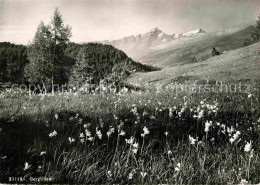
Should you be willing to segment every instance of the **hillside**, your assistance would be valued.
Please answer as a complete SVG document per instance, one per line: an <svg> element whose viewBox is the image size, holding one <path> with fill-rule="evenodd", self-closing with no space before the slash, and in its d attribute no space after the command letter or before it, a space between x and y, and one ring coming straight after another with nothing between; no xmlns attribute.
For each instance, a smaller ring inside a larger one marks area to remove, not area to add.
<svg viewBox="0 0 260 185"><path fill-rule="evenodd" d="M156 68L136 62L132 59L127 56L123 51L117 49L110 45L106 45L94 43L80 44L73 43L69 43L67 48L65 51L65 56L64 61L67 65L63 70L64 74L69 77L71 75L71 71L77 59L78 54L81 48L84 47L89 57L93 60L95 64L95 68L98 72L95 77L99 80L111 74L112 71L119 73L144 72L157 70ZM24 68L29 62L27 58L27 47L22 45L18 45L7 42L2 42L0 45L0 83L13 83L20 84L26 82L24 76Z"/></svg>
<svg viewBox="0 0 260 185"><path fill-rule="evenodd" d="M246 37L255 29L253 26L249 26L249 27L234 33L226 35L219 35L215 34L207 35L199 39L192 38L190 39L182 39L177 42L173 42L172 45L168 45L164 47L160 48L156 48L147 52L141 56L134 58L137 60L145 64L153 65L161 67L170 67L175 66L197 62L205 60L211 57L211 51L214 46L218 51L222 52L236 49L241 47L241 45Z"/></svg>
<svg viewBox="0 0 260 185"><path fill-rule="evenodd" d="M3 82L22 83L24 79L23 78L23 69L25 65L29 62L27 59L27 50L26 46L12 44L8 42L0 42L0 83Z"/></svg>
<svg viewBox="0 0 260 185"><path fill-rule="evenodd" d="M183 83L181 82L189 81L193 82L197 80L205 81L206 79L214 83L215 81L234 82L243 81L243 82L255 80L260 82L260 42L256 43L256 44L241 48L222 54L218 56L212 57L204 61L175 67L170 68L159 71L147 73L146 74L140 73L134 75L127 81L133 84L158 84L158 85L171 83L176 82Z"/></svg>
<svg viewBox="0 0 260 185"><path fill-rule="evenodd" d="M122 61L126 61L132 65L133 65L136 71L143 72L155 70L156 68L149 66L136 62L125 54L123 51L119 50L112 46L98 43L91 43L81 44L73 43L69 43L65 51L66 56L67 56L71 58L75 61L80 50L83 46L85 48L87 53L91 54L91 56L95 58L94 59L96 63L99 63L105 67L106 65L115 64L121 63Z"/></svg>
<svg viewBox="0 0 260 185"><path fill-rule="evenodd" d="M91 73L93 78L93 82L97 84L101 80L111 76L113 74L118 76L125 77L134 72L145 72L157 70L156 68L149 66L136 62L130 58L122 51L117 49L110 45L99 44L97 43L80 44L70 43L67 48L65 53L74 60L75 65L72 67L73 69L78 68L71 73L72 81L77 83L79 76L89 75L86 73ZM86 71L81 68L85 67ZM83 56L83 59L78 59ZM82 48L83 50L79 55Z"/></svg>

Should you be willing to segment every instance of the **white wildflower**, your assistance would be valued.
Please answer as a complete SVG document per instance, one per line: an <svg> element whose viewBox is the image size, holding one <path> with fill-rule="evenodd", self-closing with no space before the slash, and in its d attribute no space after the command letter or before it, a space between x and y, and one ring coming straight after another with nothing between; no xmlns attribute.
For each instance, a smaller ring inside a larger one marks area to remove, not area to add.
<svg viewBox="0 0 260 185"><path fill-rule="evenodd" d="M195 142L198 140L196 139L195 139L191 136L189 134L189 138L190 144L195 145Z"/></svg>
<svg viewBox="0 0 260 185"><path fill-rule="evenodd" d="M199 119L203 117L204 113L204 110L201 110L198 115L198 117Z"/></svg>
<svg viewBox="0 0 260 185"><path fill-rule="evenodd" d="M124 136L125 134L125 133L122 129L119 134L120 136Z"/></svg>
<svg viewBox="0 0 260 185"><path fill-rule="evenodd" d="M133 177L133 173L129 173L128 178L129 179L131 180Z"/></svg>
<svg viewBox="0 0 260 185"><path fill-rule="evenodd" d="M137 154L138 150L137 148L131 150L134 152L132 153Z"/></svg>
<svg viewBox="0 0 260 185"><path fill-rule="evenodd" d="M179 162L175 168L175 171L180 171L180 168L181 164Z"/></svg>
<svg viewBox="0 0 260 185"><path fill-rule="evenodd" d="M28 162L25 162L25 164L24 171L29 169L31 166L31 164L30 166Z"/></svg>
<svg viewBox="0 0 260 185"><path fill-rule="evenodd" d="M116 130L112 127L111 126L108 132L107 131L107 136L110 137L113 132L114 134L114 130Z"/></svg>
<svg viewBox="0 0 260 185"><path fill-rule="evenodd" d="M84 138L84 133L81 132L79 136L80 138Z"/></svg>
<svg viewBox="0 0 260 185"><path fill-rule="evenodd" d="M70 137L68 139L70 143L71 144L75 142L75 139Z"/></svg>
<svg viewBox="0 0 260 185"><path fill-rule="evenodd" d="M55 130L49 134L49 138L50 136L51 138L56 136L57 135L57 131Z"/></svg>
<svg viewBox="0 0 260 185"><path fill-rule="evenodd" d="M107 133L108 139L110 137L112 133L109 131Z"/></svg>
<svg viewBox="0 0 260 185"><path fill-rule="evenodd" d="M110 176L112 176L112 172L110 171L107 172L108 176L112 177Z"/></svg>
<svg viewBox="0 0 260 185"><path fill-rule="evenodd" d="M125 139L127 144L131 144L132 145L134 141L134 137L133 139L132 135L130 139Z"/></svg>
<svg viewBox="0 0 260 185"><path fill-rule="evenodd" d="M85 133L87 137L91 137L91 132L87 129L86 128Z"/></svg>
<svg viewBox="0 0 260 185"><path fill-rule="evenodd" d="M96 134L101 141L102 138L102 134L100 130L96 130Z"/></svg>
<svg viewBox="0 0 260 185"><path fill-rule="evenodd" d="M149 132L150 132L146 126L145 125L143 129L144 133L142 134L143 138L144 136L149 134Z"/></svg>
<svg viewBox="0 0 260 185"><path fill-rule="evenodd" d="M140 172L140 173L143 179L147 174L147 172Z"/></svg>
<svg viewBox="0 0 260 185"><path fill-rule="evenodd" d="M240 131L236 131L236 132L233 136L234 139L238 139L238 138L241 133Z"/></svg>
<svg viewBox="0 0 260 185"><path fill-rule="evenodd" d="M138 143L134 143L133 146L134 148L138 148Z"/></svg>
<svg viewBox="0 0 260 185"><path fill-rule="evenodd" d="M240 131L236 131L236 133L232 136L234 137L230 138L231 145L235 140L237 140L238 139L241 133Z"/></svg>
<svg viewBox="0 0 260 185"><path fill-rule="evenodd" d="M234 139L233 137L229 139L229 140L231 144L237 139Z"/></svg>
<svg viewBox="0 0 260 185"><path fill-rule="evenodd" d="M45 155L46 153L46 151L43 151L39 154L41 155Z"/></svg>
<svg viewBox="0 0 260 185"><path fill-rule="evenodd" d="M172 108L169 108L169 117L172 118L173 116L173 112Z"/></svg>
<svg viewBox="0 0 260 185"><path fill-rule="evenodd" d="M55 116L54 116L56 120L57 120L59 116L57 115L59 114L55 114Z"/></svg>
<svg viewBox="0 0 260 185"><path fill-rule="evenodd" d="M205 126L205 130L203 131L208 132L211 125L212 125L212 121L206 121Z"/></svg>
<svg viewBox="0 0 260 185"><path fill-rule="evenodd" d="M93 141L93 137L88 137L87 140L92 141Z"/></svg>
<svg viewBox="0 0 260 185"><path fill-rule="evenodd" d="M249 142L248 141L244 148L245 153L246 152L250 152L252 149L252 141Z"/></svg>
<svg viewBox="0 0 260 185"><path fill-rule="evenodd" d="M79 138L80 136L80 142L83 143L85 142L84 138L84 136L85 138L84 133L80 133Z"/></svg>

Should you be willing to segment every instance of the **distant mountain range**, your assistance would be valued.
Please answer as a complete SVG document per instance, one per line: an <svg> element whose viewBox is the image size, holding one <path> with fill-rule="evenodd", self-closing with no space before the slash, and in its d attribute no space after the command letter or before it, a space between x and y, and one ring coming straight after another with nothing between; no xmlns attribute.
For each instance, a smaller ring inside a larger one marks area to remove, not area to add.
<svg viewBox="0 0 260 185"><path fill-rule="evenodd" d="M131 36L125 37L121 39L111 41L105 40L100 43L112 45L117 48L124 50L139 49L146 49L157 46L161 44L167 43L173 41L177 39L204 35L207 33L201 29L199 29L185 33L178 33L170 35L167 34L162 31L158 28L155 28L150 31L144 34L133 35Z"/></svg>
<svg viewBox="0 0 260 185"><path fill-rule="evenodd" d="M212 48L214 47L221 53L228 51L237 49L241 47L244 41L256 28L253 26L249 26L245 28L238 31L227 34L214 34L208 33L204 36L198 39L192 38L175 40L176 44L172 42L168 44L164 47L157 47L152 49L148 51L142 51L142 55L135 57L134 59L144 64L150 65L157 66L161 68L168 68L170 67L199 62L206 60L211 58Z"/></svg>

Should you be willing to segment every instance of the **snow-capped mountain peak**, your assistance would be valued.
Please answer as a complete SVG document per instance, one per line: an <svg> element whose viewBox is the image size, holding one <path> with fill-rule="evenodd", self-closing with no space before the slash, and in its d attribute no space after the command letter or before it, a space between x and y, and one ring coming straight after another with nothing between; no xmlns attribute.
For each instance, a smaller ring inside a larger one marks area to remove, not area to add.
<svg viewBox="0 0 260 185"><path fill-rule="evenodd" d="M200 35L204 35L206 32L201 29L198 29L184 33L178 33L171 35L169 35L165 33L157 27L155 28L154 28L148 32L143 34L140 34L133 36L124 37L124 38L112 41L104 41L101 43L110 44L118 48L123 50L127 50L131 48L135 49L140 48L140 49L145 48L145 49L165 43L170 42L176 39L182 38L186 38Z"/></svg>
<svg viewBox="0 0 260 185"><path fill-rule="evenodd" d="M162 38L164 35L164 33L162 31L159 35L158 33L158 38Z"/></svg>
<svg viewBox="0 0 260 185"><path fill-rule="evenodd" d="M196 30L185 33L182 35L188 36L192 36L198 34L202 34L200 33L205 34L206 32L201 29L196 29Z"/></svg>
<svg viewBox="0 0 260 185"><path fill-rule="evenodd" d="M173 37L176 39L183 37L193 37L191 36L206 34L206 32L201 29L198 29L184 33L181 33L173 34Z"/></svg>

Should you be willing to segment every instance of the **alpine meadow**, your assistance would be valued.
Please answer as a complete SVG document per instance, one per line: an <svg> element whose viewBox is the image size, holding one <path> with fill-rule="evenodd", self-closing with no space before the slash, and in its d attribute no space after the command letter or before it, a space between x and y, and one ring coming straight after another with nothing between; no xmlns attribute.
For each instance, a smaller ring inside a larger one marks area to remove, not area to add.
<svg viewBox="0 0 260 185"><path fill-rule="evenodd" d="M201 0L192 2L187 0L109 1L50 0L33 2L29 0L0 0L0 183L23 184L188 184L260 184L260 17L254 16L259 13L260 4L256 1L211 1ZM228 12L231 6L235 9ZM199 24L202 28L195 28ZM168 31L162 31L159 27Z"/></svg>

